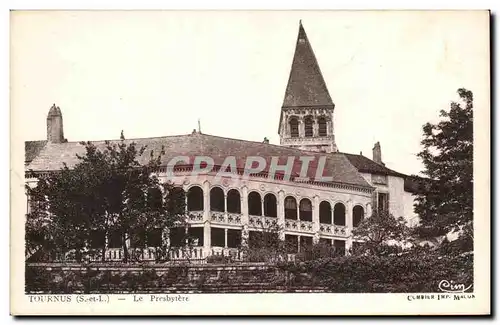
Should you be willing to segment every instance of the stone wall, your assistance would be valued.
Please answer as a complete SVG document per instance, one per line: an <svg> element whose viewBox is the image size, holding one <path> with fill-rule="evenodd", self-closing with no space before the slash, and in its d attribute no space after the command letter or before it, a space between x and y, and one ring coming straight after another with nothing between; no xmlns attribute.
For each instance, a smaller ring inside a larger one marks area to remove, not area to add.
<svg viewBox="0 0 500 325"><path fill-rule="evenodd" d="M312 279L305 275L293 275L277 267L260 263L253 263L226 265L140 265L136 266L115 264L94 264L86 266L75 264L34 264L26 264L26 293L52 294L103 293L251 293L278 292L324 292L325 288L316 285Z"/></svg>

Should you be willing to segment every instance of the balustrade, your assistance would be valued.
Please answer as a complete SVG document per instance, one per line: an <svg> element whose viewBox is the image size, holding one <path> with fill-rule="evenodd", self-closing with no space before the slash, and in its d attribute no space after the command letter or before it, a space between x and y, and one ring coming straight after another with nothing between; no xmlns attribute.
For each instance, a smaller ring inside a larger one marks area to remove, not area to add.
<svg viewBox="0 0 500 325"><path fill-rule="evenodd" d="M319 229L320 233L339 236L346 237L349 235L348 228L347 226L334 225L330 224L325 224L321 223Z"/></svg>
<svg viewBox="0 0 500 325"><path fill-rule="evenodd" d="M254 216L249 216L249 226L255 228L257 228L262 229L260 228L268 229L277 225L278 221L279 220L275 217Z"/></svg>
<svg viewBox="0 0 500 325"><path fill-rule="evenodd" d="M309 221L295 220L286 219L285 222L285 229L287 230L305 232L309 233L313 233L314 231L313 222Z"/></svg>
<svg viewBox="0 0 500 325"><path fill-rule="evenodd" d="M214 211L210 211L210 221L213 223L225 224L230 225L242 225L242 215L237 213L218 212Z"/></svg>

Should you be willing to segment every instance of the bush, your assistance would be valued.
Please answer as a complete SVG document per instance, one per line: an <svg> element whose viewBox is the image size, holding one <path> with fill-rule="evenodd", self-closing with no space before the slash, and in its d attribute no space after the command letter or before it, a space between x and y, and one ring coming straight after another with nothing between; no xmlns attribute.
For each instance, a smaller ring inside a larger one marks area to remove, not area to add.
<svg viewBox="0 0 500 325"><path fill-rule="evenodd" d="M231 258L230 256L218 255L212 255L208 257L207 258L207 263L216 264L226 264L231 263Z"/></svg>
<svg viewBox="0 0 500 325"><path fill-rule="evenodd" d="M387 256L375 256L377 255L336 257L283 265L280 267L296 276L307 274L319 284L328 288L331 292L354 293L367 293L371 292L390 293L439 292L439 282L445 280L468 285L473 284L473 255L441 256L433 252L425 252L417 250L403 254Z"/></svg>
<svg viewBox="0 0 500 325"><path fill-rule="evenodd" d="M328 258L332 258L339 255L340 253L335 251L335 249L330 245L322 243L319 243L311 245L305 245L301 247L300 252L296 254L295 261L308 261L321 259Z"/></svg>

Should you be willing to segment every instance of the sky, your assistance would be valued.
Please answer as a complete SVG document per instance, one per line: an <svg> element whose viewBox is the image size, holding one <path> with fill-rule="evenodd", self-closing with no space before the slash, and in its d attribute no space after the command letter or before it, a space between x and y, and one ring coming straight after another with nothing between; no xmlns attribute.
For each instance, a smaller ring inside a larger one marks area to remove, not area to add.
<svg viewBox="0 0 500 325"><path fill-rule="evenodd" d="M119 11L36 11L11 13L10 87L12 124L19 141L46 139L46 115L54 103L62 109L65 137L70 141L118 139L122 129L127 138L153 137L191 133L200 123L202 133L261 142L266 137L274 144L279 144L278 123L295 47L300 19L308 36L335 106L334 127L336 143L340 151L365 155L371 158L374 142L381 142L382 158L387 167L406 174L417 174L424 168L416 155L421 149L422 124L439 121L439 110L449 108L450 101L457 100L457 89L463 87L474 92L475 106L486 109L489 103L489 34L487 12L319 11Z"/></svg>

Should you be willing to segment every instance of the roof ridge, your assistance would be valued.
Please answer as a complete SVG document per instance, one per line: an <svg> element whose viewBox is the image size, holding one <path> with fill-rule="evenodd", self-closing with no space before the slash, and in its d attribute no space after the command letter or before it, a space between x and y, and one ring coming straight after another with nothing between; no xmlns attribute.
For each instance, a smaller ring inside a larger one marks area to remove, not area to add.
<svg viewBox="0 0 500 325"><path fill-rule="evenodd" d="M159 136L153 137L133 138L126 138L123 140L127 141L153 139L172 138L185 136L189 136L192 134L179 134L177 135L173 135ZM100 143L104 143L107 141L122 141L118 138L116 139L111 139L91 140L90 140L68 141L64 143L57 143L58 145L61 144L73 144L83 142Z"/></svg>
<svg viewBox="0 0 500 325"><path fill-rule="evenodd" d="M236 141L254 143L263 145L268 146L278 147L278 148L291 151L296 151L305 152L318 155L319 154L323 154L327 155L331 153L324 153L316 151L302 149L298 148L294 148L276 144L266 143L257 141L241 139L233 138L226 137L209 134L206 134L202 133L201 135L212 137Z"/></svg>

